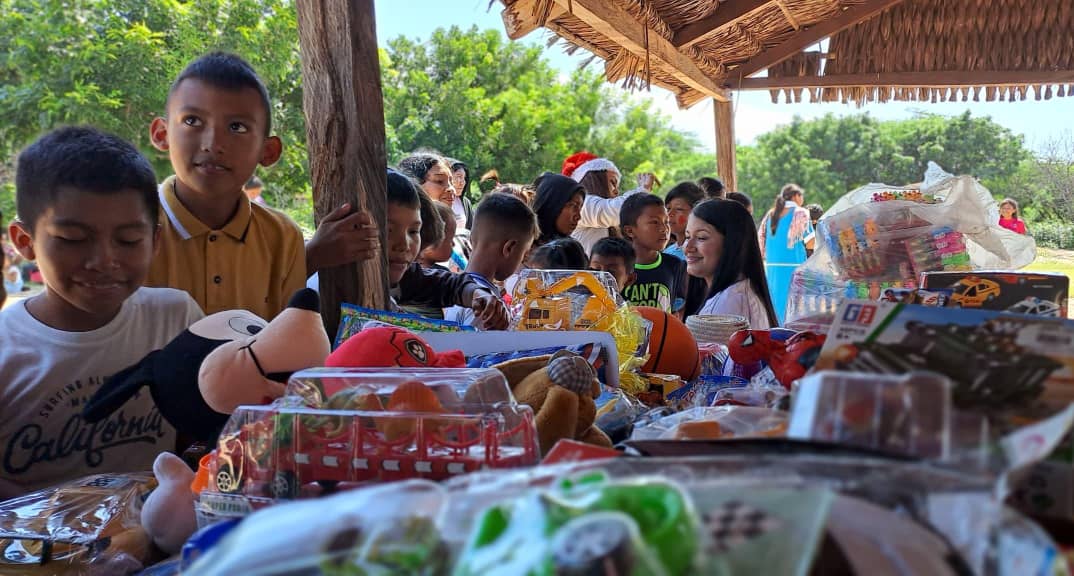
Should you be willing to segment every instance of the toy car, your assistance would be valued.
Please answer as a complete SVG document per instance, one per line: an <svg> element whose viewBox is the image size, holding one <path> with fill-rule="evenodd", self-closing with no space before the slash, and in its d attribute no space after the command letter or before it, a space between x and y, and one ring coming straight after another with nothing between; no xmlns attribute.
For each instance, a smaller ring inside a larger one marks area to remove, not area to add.
<svg viewBox="0 0 1074 576"><path fill-rule="evenodd" d="M984 279L974 276L968 276L960 281L955 288L950 300L955 306L962 307L981 307L983 303L993 300L1000 295L1001 291L999 284L991 280Z"/></svg>
<svg viewBox="0 0 1074 576"><path fill-rule="evenodd" d="M1034 297L1028 297L1008 309L1009 312L1021 314L1050 317L1060 317L1061 313L1061 307L1055 302Z"/></svg>
<svg viewBox="0 0 1074 576"><path fill-rule="evenodd" d="M446 369L344 370L318 369L295 374L288 389L290 394L271 406L241 406L232 416L218 442L215 461L211 465L210 492L295 499L304 485L315 482L329 488L341 482L383 481L418 478L438 480L486 468L520 467L536 464L539 457L533 413L529 407L515 403L501 373L495 370ZM399 401L400 392L418 391L431 398L434 405L422 407ZM474 382L475 374L488 376ZM426 383L414 378L423 375ZM477 394L470 387L481 387Z"/></svg>

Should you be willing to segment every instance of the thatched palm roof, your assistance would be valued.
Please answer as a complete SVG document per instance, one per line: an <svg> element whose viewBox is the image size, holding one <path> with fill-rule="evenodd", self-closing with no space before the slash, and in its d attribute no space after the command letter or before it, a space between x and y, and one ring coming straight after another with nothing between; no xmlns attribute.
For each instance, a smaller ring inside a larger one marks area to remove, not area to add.
<svg viewBox="0 0 1074 576"><path fill-rule="evenodd" d="M958 99L1019 100L1068 95L1074 88L1074 3L1070 0L502 0L507 33L515 39L543 26L572 47L584 48L604 60L607 79L635 89L649 82L675 92L680 106L687 107L707 97L725 100L729 89L771 89L775 100L780 93L788 100L864 102L895 100L941 101ZM803 51L830 37L825 51ZM754 77L766 69L768 77Z"/></svg>

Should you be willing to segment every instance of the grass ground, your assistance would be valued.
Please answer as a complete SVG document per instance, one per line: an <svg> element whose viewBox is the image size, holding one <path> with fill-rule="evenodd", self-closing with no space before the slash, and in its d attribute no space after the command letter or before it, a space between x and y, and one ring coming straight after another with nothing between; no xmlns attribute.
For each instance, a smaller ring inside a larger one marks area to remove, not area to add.
<svg viewBox="0 0 1074 576"><path fill-rule="evenodd" d="M1074 279L1074 251L1059 250L1043 248L1039 248L1036 260L1026 268L1026 270L1054 272L1063 274Z"/></svg>

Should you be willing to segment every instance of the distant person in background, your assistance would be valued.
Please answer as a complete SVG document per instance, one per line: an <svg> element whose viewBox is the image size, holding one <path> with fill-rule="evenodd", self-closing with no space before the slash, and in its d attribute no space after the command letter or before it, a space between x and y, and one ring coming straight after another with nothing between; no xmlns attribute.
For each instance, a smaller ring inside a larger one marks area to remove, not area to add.
<svg viewBox="0 0 1074 576"><path fill-rule="evenodd" d="M705 192L695 183L687 181L675 185L667 194L664 200L668 215L668 219L672 238L670 244L662 251L685 261L682 246L685 240L685 230L688 218L694 206L705 198Z"/></svg>
<svg viewBox="0 0 1074 576"><path fill-rule="evenodd" d="M716 178L706 177L702 177L697 182L698 186L703 190L708 199L721 199L725 198L725 187L722 181Z"/></svg>
<svg viewBox="0 0 1074 576"><path fill-rule="evenodd" d="M818 204L813 203L805 207L809 213L811 222L814 232L816 232L819 220L820 220L824 213L824 209ZM814 250L812 243L806 247L807 257L811 256Z"/></svg>
<svg viewBox="0 0 1074 576"><path fill-rule="evenodd" d="M1024 221L1020 219L1019 206L1017 202L1011 198L1005 198L1000 204L999 208L1000 214L999 225L1014 232L1024 235L1027 233L1026 227Z"/></svg>
<svg viewBox="0 0 1074 576"><path fill-rule="evenodd" d="M539 235L535 247L563 237L570 237L578 225L586 192L580 183L562 175L546 172L535 180L536 195L533 204L533 209L537 216L539 225Z"/></svg>
<svg viewBox="0 0 1074 576"><path fill-rule="evenodd" d="M471 178L468 166L459 160L448 158L447 162L451 170L451 180L456 192L456 197L451 206L454 215L457 223L457 228L469 230L472 228L473 208L468 196L470 188Z"/></svg>
<svg viewBox="0 0 1074 576"><path fill-rule="evenodd" d="M21 271L13 262L5 250L3 252L3 263L2 267L3 283L3 288L6 293L17 294L23 290L23 280ZM0 306L2 306L2 298L0 298Z"/></svg>
<svg viewBox="0 0 1074 576"><path fill-rule="evenodd" d="M737 202L745 207L751 216L754 214L754 209L752 199L746 193L736 191L727 193L726 199Z"/></svg>
<svg viewBox="0 0 1074 576"><path fill-rule="evenodd" d="M263 186L263 182L256 176L252 176L246 183L243 188L246 195L250 201L264 206L268 204L262 196Z"/></svg>
<svg viewBox="0 0 1074 576"><path fill-rule="evenodd" d="M586 270L589 266L589 261L581 244L572 238L558 238L535 249L530 256L527 264L530 269L551 270Z"/></svg>
<svg viewBox="0 0 1074 576"><path fill-rule="evenodd" d="M458 262L454 261L454 240L456 225L451 208L437 201L434 206L438 212L443 223L443 232L441 241L425 248L419 255L419 261L424 268L437 268L457 273L462 271L464 266L460 267Z"/></svg>
<svg viewBox="0 0 1074 576"><path fill-rule="evenodd" d="M500 183L489 193L504 193L509 194L515 197L532 207L536 190L532 185L514 184L516 183Z"/></svg>
<svg viewBox="0 0 1074 576"><path fill-rule="evenodd" d="M429 152L416 152L399 161L398 170L404 174L416 180L422 189L431 198L452 208L457 198L457 191L454 186L452 171L446 159L437 154Z"/></svg>
<svg viewBox="0 0 1074 576"><path fill-rule="evenodd" d="M812 247L814 233L808 210L802 207L804 200L804 191L797 184L786 184L776 197L773 207L765 216L758 231L758 239L765 258L765 269L769 291L780 326L785 320L785 311L794 270L807 259L806 249Z"/></svg>
<svg viewBox="0 0 1074 576"><path fill-rule="evenodd" d="M638 192L651 192L657 181L654 174L644 173L637 175L638 187L620 196L621 172L611 160L583 151L572 155L565 159L561 170L562 174L581 184L585 191L585 196L578 225L572 236L582 244L586 254L590 251L595 243L602 238L617 234L620 210L627 197Z"/></svg>

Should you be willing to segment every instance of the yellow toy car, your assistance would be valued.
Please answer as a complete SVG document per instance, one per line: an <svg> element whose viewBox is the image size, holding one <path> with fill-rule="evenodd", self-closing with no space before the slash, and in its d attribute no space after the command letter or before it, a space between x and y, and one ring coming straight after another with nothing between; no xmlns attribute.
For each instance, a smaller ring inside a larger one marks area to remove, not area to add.
<svg viewBox="0 0 1074 576"><path fill-rule="evenodd" d="M960 281L951 297L951 303L958 307L981 307L985 302L993 300L1000 295L1001 291L1000 285L993 281L973 276L967 276Z"/></svg>

